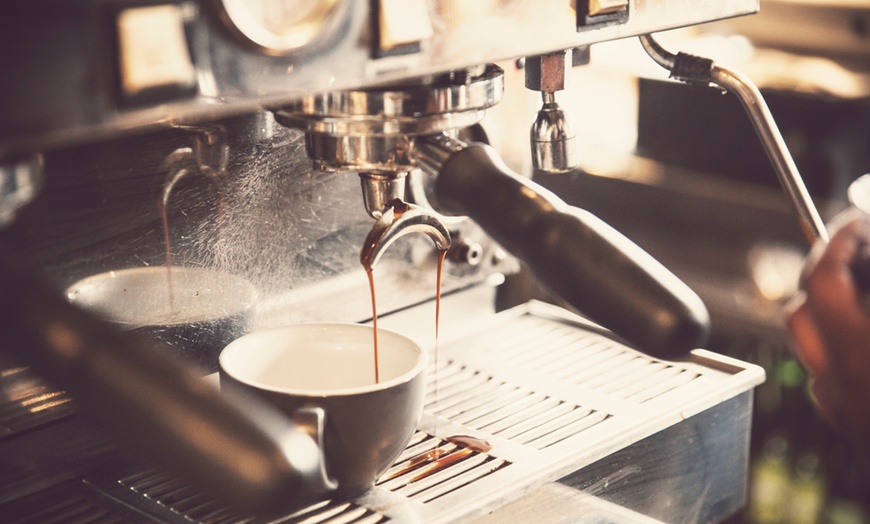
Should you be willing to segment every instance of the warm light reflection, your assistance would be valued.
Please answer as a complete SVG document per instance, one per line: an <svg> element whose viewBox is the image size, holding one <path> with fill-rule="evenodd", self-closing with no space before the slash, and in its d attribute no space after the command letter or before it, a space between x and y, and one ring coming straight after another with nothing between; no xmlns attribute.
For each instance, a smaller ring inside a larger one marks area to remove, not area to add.
<svg viewBox="0 0 870 524"><path fill-rule="evenodd" d="M782 301L787 300L797 292L800 273L803 267L804 255L794 247L786 246L757 245L750 250L747 261L752 278L761 296L770 301Z"/></svg>

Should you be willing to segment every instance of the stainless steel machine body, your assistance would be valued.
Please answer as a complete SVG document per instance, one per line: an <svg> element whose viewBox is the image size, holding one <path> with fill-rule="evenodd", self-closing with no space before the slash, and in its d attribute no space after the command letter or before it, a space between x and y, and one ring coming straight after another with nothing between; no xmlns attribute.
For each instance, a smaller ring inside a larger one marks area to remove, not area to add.
<svg viewBox="0 0 870 524"><path fill-rule="evenodd" d="M0 153L4 249L22 256L57 290L104 270L166 264L168 248L174 264L213 268L246 278L259 289L254 328L318 320L365 322L371 317L371 302L358 256L371 223L354 170L380 182L385 165L355 165L360 152L392 162L406 137L441 132L462 137L492 103L511 104L511 93L487 97L461 111L448 111L436 128L422 125L425 116L390 106L371 108L366 133L306 102L343 101L338 94L401 85L431 85L446 76L460 88L443 92L461 98L485 64L500 63L756 12L758 0L696 1L482 1L146 2L84 1L35 2L0 16L0 68L7 79L0 87ZM673 362L645 356L587 322L559 310L529 306L495 315L493 286L519 264L472 219L443 218L453 240L441 291L447 295L440 359L420 433L396 468L447 429L486 436L494 445L492 453L477 453L426 479L390 478L359 500L326 502L282 519L338 519L345 522L438 521L519 515L509 504L553 504L551 489L589 522L721 519L742 505L751 389L764 377L757 368L700 351ZM75 396L46 384L20 359L26 350L1 346L3 419L0 429L1 509L21 520L97 520L242 521L243 515L140 460L96 430L78 412ZM436 257L428 239L409 237L385 250L377 268L379 310L386 322L430 343ZM654 472L649 456L679 438L697 446L668 471ZM498 346L509 341L487 334L517 328L549 334L503 354ZM418 165L395 164L389 173L415 171L406 190L379 185L425 202ZM354 154L333 166L310 158L311 150ZM599 375L592 382L550 377L555 368L575 370L576 376ZM373 151L365 135L384 137L388 147ZM692 501L678 493L688 485L703 486ZM725 476L716 466L724 461L737 466ZM611 480L622 486L634 486L612 497ZM325 140L311 140L311 130L327 130ZM198 367L201 376L214 372L214 362ZM384 198L369 190L365 199L382 203ZM451 383L468 385L450 394ZM727 432L716 421L728 416Z"/></svg>

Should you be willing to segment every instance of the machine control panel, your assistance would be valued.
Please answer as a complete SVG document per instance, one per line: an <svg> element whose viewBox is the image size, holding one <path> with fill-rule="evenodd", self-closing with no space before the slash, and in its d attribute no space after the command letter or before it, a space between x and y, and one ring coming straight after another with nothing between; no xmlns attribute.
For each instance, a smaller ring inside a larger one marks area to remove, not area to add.
<svg viewBox="0 0 870 524"><path fill-rule="evenodd" d="M255 107L282 107L306 93L355 89L441 74L505 60L535 56L757 12L760 0L670 0L663 2L624 0L356 0L34 0L0 18L0 59L5 75L17 81L0 87L4 108L0 115L0 161L68 143L91 140L96 135L133 130L161 121L199 121L231 116Z"/></svg>

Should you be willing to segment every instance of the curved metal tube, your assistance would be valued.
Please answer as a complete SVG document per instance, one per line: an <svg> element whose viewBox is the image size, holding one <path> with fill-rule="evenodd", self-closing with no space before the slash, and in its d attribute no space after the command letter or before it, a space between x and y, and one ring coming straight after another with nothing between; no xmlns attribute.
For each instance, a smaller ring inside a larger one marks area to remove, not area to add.
<svg viewBox="0 0 870 524"><path fill-rule="evenodd" d="M399 199L394 199L388 205L376 222L364 241L360 254L360 261L366 269L373 269L386 249L399 238L411 233L421 233L430 236L439 252L447 251L451 244L450 233L436 215L418 206L407 203Z"/></svg>
<svg viewBox="0 0 870 524"><path fill-rule="evenodd" d="M675 55L664 49L657 41L653 39L651 35L641 35L639 38L641 44L644 49L651 58L662 67L669 71L673 71L675 60Z"/></svg>
<svg viewBox="0 0 870 524"><path fill-rule="evenodd" d="M815 207L783 138L767 105L758 89L750 80L740 73L726 68L714 65L711 72L712 82L735 94L741 102L748 115L777 174L782 186L793 205L805 235L810 243L816 240L828 241L827 230Z"/></svg>
<svg viewBox="0 0 870 524"><path fill-rule="evenodd" d="M675 73L679 59L700 60L689 55L675 55L665 50L649 35L642 35L640 39L642 46L654 61L671 72L671 76L683 81L711 83L735 94L745 109L755 130L759 137L783 188L791 202L805 236L810 244L817 240L828 242L827 230L815 206L772 115L762 95L755 85L744 75L709 62L709 69L700 77L684 77Z"/></svg>

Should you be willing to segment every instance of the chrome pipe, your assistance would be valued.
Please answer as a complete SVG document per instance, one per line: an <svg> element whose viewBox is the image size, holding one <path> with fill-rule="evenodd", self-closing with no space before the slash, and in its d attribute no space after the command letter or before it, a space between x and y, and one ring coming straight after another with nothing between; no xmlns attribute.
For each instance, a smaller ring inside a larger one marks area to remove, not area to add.
<svg viewBox="0 0 870 524"><path fill-rule="evenodd" d="M735 94L745 109L775 171L782 187L789 199L800 223L801 228L809 243L817 241L828 242L827 231L775 121L762 95L756 86L743 74L714 64L711 60L681 53L676 55L667 51L654 40L651 35L644 35L639 38L643 48L652 59L671 73L671 77L688 83L708 85L712 84Z"/></svg>

